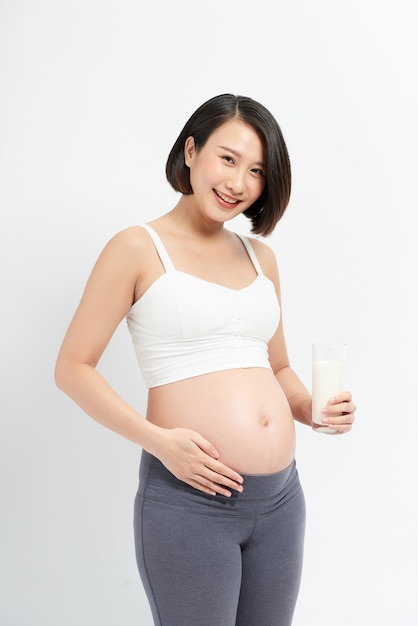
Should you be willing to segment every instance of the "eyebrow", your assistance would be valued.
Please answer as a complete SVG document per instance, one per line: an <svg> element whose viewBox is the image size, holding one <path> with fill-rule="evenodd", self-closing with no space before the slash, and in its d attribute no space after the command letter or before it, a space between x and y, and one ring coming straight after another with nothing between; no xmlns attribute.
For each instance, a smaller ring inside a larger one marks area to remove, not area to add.
<svg viewBox="0 0 418 626"><path fill-rule="evenodd" d="M230 152L239 158L243 157L242 156L239 152L229 147L219 145L221 146L218 146L220 149L225 150ZM266 166L264 162L257 162L254 164L265 168Z"/></svg>

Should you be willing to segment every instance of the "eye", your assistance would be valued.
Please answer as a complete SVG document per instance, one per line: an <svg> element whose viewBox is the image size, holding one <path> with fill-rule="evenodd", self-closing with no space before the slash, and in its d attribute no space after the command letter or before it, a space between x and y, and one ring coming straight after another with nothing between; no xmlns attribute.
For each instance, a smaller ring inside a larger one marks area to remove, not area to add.
<svg viewBox="0 0 418 626"><path fill-rule="evenodd" d="M227 162L228 163L229 163L233 164L234 162L233 158L231 156L227 155L220 157Z"/></svg>
<svg viewBox="0 0 418 626"><path fill-rule="evenodd" d="M250 171L253 173L257 175L258 176L264 177L264 171L262 169L256 168L254 168Z"/></svg>

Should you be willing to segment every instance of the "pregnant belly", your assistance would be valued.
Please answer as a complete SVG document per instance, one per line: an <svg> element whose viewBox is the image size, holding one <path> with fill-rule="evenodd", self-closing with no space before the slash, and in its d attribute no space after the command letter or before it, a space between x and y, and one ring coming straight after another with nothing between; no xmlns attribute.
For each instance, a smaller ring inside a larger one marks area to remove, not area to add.
<svg viewBox="0 0 418 626"><path fill-rule="evenodd" d="M294 456L295 448L295 432L293 420L287 400L279 384L270 370L262 368L225 370L150 389L148 401L147 419L164 428L184 427L197 431L215 446L221 455L220 460L238 472L250 474L265 474L282 470L290 464Z"/></svg>

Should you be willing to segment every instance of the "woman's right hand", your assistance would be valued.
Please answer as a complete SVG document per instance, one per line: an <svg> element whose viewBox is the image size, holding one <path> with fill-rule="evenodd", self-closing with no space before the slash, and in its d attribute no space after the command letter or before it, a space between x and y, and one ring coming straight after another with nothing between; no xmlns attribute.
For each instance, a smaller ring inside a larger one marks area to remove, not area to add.
<svg viewBox="0 0 418 626"><path fill-rule="evenodd" d="M243 479L239 474L219 461L219 453L211 443L195 431L183 428L174 428L170 429L160 428L156 453L152 452L176 478L203 492L213 495L219 494L229 497L232 489L241 492Z"/></svg>

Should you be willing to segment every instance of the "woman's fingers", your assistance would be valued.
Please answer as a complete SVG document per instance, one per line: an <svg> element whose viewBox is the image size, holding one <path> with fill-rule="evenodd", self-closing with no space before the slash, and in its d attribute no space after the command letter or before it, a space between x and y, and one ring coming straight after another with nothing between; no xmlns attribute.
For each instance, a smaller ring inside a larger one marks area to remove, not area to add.
<svg viewBox="0 0 418 626"><path fill-rule="evenodd" d="M327 406L322 409L322 413L324 416L322 420L323 423L336 430L336 434L340 434L348 432L351 430L355 417L356 406L352 400L351 392L342 392L329 400Z"/></svg>
<svg viewBox="0 0 418 626"><path fill-rule="evenodd" d="M218 460L219 454L215 447L198 433L187 429L177 428L173 429L162 429L159 450L157 455L166 467L180 480L200 490L213 495L217 493L227 496L231 495L231 490L242 491L243 478L235 471Z"/></svg>
<svg viewBox="0 0 418 626"><path fill-rule="evenodd" d="M243 492L243 478L238 474L229 468L222 464L220 464L215 468L205 466L205 470L202 476L206 484L219 493L226 495L231 495L229 488L239 492Z"/></svg>
<svg viewBox="0 0 418 626"><path fill-rule="evenodd" d="M198 456L197 458L199 465L196 469L196 473L210 480L214 483L230 487L238 491L243 481L242 476L238 473L218 460L219 453L214 446L200 435L197 432L193 440L203 453L202 457Z"/></svg>

